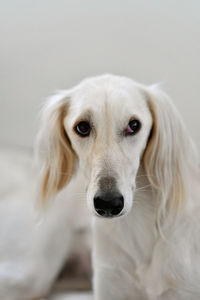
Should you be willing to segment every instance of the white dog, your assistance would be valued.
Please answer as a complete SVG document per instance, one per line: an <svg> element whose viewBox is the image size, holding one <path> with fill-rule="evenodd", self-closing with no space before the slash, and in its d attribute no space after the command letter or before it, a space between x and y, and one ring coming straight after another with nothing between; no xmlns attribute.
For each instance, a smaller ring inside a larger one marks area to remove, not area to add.
<svg viewBox="0 0 200 300"><path fill-rule="evenodd" d="M109 75L105 75L86 80L70 90L64 91L50 99L44 109L41 130L39 137L39 150L43 160L41 176L41 196L45 202L70 182L75 181L74 186L81 190L87 200L88 207L93 215L93 256L95 300L141 300L146 299L179 300L200 300L200 188L199 184L200 174L194 146L189 132L169 98L156 86L146 87L127 78ZM77 174L84 174L84 180L76 180Z"/></svg>

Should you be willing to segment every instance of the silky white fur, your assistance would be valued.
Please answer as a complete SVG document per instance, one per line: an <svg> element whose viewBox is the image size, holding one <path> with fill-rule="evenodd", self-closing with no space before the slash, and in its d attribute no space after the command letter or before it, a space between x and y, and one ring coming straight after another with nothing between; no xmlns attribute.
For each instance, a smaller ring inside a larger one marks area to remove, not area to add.
<svg viewBox="0 0 200 300"><path fill-rule="evenodd" d="M38 141L39 152L42 154L41 193L43 200L48 199L70 182L76 182L75 187L81 189L93 218L93 250L94 288L95 300L141 300L145 299L158 300L197 300L200 296L200 243L199 239L200 229L200 207L199 168L195 148L185 125L168 96L155 86L148 87L137 83L127 78L110 75L105 75L98 77L87 79L71 90L61 92L50 100L44 108L42 123ZM94 196L98 189L99 177L111 175L115 177L118 189L123 196L125 205L120 217L109 219L97 217L93 203ZM73 129L78 120L86 120L92 122L92 130L89 137L83 138L77 135ZM141 121L142 125L141 130L134 136L125 137L123 133L129 121L133 116ZM83 181L78 180L77 174L83 174Z"/></svg>

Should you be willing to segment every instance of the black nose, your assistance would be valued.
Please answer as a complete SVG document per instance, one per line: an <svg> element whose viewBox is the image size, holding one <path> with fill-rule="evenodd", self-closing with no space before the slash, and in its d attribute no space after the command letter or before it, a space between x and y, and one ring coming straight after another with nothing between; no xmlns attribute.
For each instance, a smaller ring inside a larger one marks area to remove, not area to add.
<svg viewBox="0 0 200 300"><path fill-rule="evenodd" d="M94 205L96 212L100 215L104 217L113 217L119 215L119 214L122 210L124 206L124 199L122 195L118 192L106 192L100 191L99 193L98 191L94 198Z"/></svg>

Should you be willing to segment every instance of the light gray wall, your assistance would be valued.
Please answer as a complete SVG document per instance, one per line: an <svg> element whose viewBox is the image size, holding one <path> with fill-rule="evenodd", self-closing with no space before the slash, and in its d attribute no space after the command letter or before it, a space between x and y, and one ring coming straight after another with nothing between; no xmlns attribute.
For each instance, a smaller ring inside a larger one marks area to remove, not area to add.
<svg viewBox="0 0 200 300"><path fill-rule="evenodd" d="M0 0L0 106L0 142L13 145L32 146L38 125L37 114L44 99L56 89L71 87L84 77L109 72L129 76L144 83L164 82L165 89L174 99L200 149L200 114L199 88L200 78L200 0L98 0L18 0L12 1Z"/></svg>

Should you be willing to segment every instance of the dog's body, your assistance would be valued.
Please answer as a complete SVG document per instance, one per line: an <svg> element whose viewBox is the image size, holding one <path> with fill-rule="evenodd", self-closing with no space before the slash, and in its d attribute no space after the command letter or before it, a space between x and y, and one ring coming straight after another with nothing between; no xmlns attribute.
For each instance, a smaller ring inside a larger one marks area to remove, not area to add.
<svg viewBox="0 0 200 300"><path fill-rule="evenodd" d="M145 299L158 300L197 300L200 296L200 243L199 239L200 229L200 196L198 163L190 136L176 110L166 95L155 87L146 87L136 83L129 79L108 75L87 80L71 90L62 92L50 100L44 110L41 131L39 137L40 152L43 160L41 195L45 200L64 187L79 172L84 172L84 183L76 182L86 195L89 210L94 214L93 227L94 248L93 255L95 300L141 300Z"/></svg>
<svg viewBox="0 0 200 300"><path fill-rule="evenodd" d="M0 150L0 171L1 175L0 190L0 288L0 300L31 300L47 296L50 289L64 263L74 254L81 256L87 255L87 251L90 251L91 247L90 236L91 238L90 221L86 206L82 205L84 201L82 199L81 192L74 181L59 193L54 201L45 211L41 210L36 202L36 191L38 172L34 165L32 156L25 151L19 150L12 150L7 147ZM75 209L78 205L79 210ZM83 180L79 177L79 181Z"/></svg>

